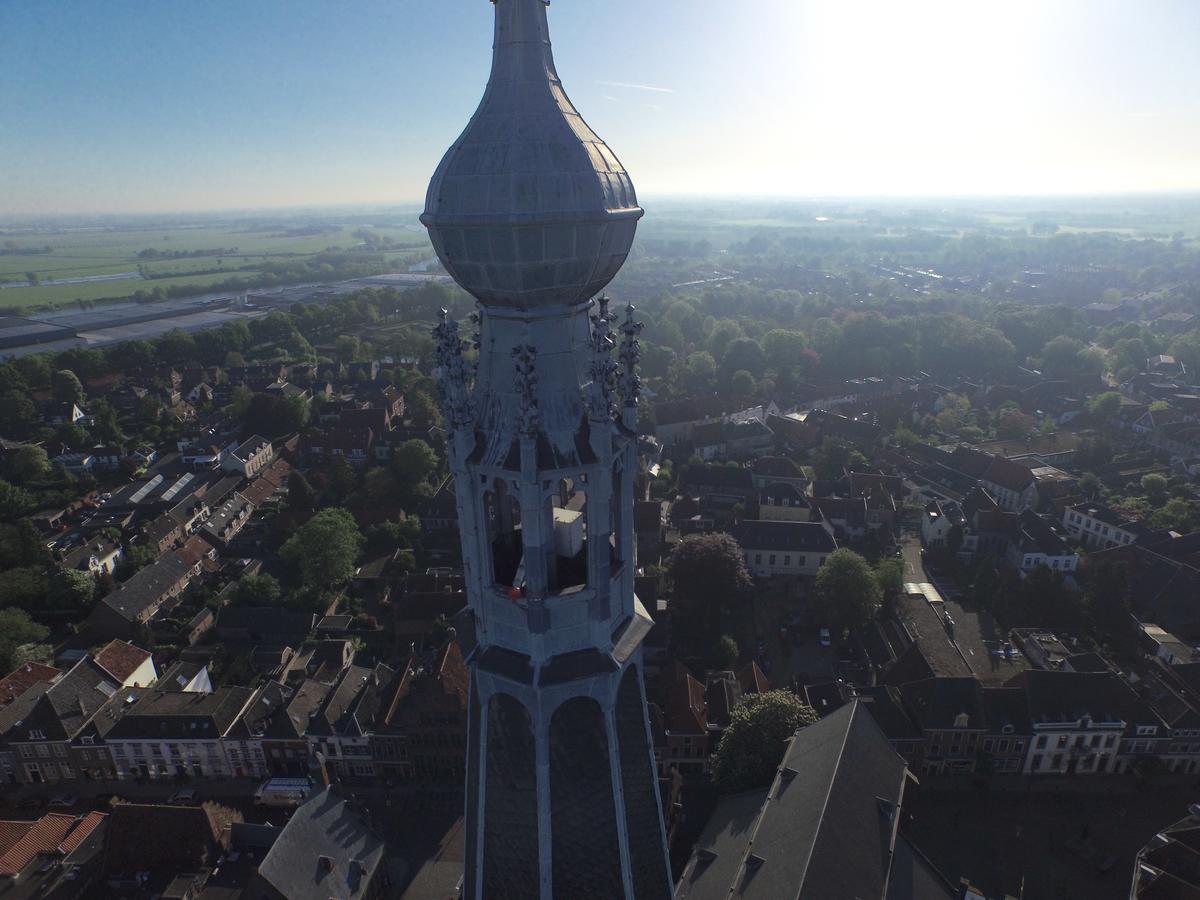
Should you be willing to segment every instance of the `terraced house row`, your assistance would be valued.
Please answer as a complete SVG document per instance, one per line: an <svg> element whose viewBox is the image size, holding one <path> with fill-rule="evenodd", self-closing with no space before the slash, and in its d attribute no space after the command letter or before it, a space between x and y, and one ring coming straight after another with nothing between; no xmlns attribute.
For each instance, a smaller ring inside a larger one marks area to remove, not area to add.
<svg viewBox="0 0 1200 900"><path fill-rule="evenodd" d="M203 666L180 662L158 677L150 653L121 641L113 641L97 654L84 656L65 671L48 666L24 666L0 682L0 775L4 783L55 783L82 780L254 778L309 775L316 752L321 751L342 781L387 779L431 783L461 779L465 745L466 671L456 644L413 657L401 668L354 666L339 641L323 641L305 671L293 672L288 684L270 679L256 688L229 686L213 689Z"/></svg>

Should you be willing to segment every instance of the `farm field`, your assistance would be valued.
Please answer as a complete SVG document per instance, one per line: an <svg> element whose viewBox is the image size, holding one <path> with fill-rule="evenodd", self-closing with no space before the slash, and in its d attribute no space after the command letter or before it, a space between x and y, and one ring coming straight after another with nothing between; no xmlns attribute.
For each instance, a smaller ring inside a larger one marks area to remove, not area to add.
<svg viewBox="0 0 1200 900"><path fill-rule="evenodd" d="M6 231L0 226L0 247L7 245L9 252L0 254L0 309L34 311L88 301L132 296L135 292L184 286L202 288L236 277L251 279L265 267L298 260L328 251L346 252L364 246L364 228L387 256L407 257L427 252L430 246L420 225L396 224L365 226L360 224L287 226L281 223L235 223L197 226L166 225L150 228L86 227L70 229ZM29 286L27 273L36 273L39 284ZM205 252L205 255L174 258L172 254ZM12 252L49 247L49 252Z"/></svg>

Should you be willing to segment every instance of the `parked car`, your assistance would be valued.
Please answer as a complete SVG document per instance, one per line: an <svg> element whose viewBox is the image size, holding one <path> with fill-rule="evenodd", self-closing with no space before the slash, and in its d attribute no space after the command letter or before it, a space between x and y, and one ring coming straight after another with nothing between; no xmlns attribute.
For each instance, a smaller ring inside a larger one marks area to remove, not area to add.
<svg viewBox="0 0 1200 900"><path fill-rule="evenodd" d="M16 803L19 810L34 810L41 809L44 805L44 799L37 797L28 797Z"/></svg>
<svg viewBox="0 0 1200 900"><path fill-rule="evenodd" d="M64 794L55 797L49 801L50 808L71 808L75 806L79 803L79 799L76 795Z"/></svg>
<svg viewBox="0 0 1200 900"><path fill-rule="evenodd" d="M169 798L168 803L171 805L179 805L184 806L193 805L197 800L197 792L195 788L191 787L186 787L177 791Z"/></svg>

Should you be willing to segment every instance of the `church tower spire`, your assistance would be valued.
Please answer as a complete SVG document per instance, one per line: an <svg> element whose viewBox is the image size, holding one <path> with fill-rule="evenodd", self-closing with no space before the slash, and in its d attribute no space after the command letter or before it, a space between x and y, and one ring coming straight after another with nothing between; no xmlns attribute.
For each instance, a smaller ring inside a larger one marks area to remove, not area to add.
<svg viewBox="0 0 1200 900"><path fill-rule="evenodd" d="M458 633L471 670L464 889L465 898L671 898L672 892L641 669L642 641L653 623L634 593L633 485L636 473L637 331L631 306L621 326L599 294L626 261L642 211L623 164L581 118L559 82L550 47L546 0L494 0L496 25L492 73L482 101L467 127L448 150L431 180L422 221L446 270L478 301L479 319L478 364L469 366L457 324L446 315L436 330L437 371L448 433L448 457L455 481L470 620Z"/></svg>

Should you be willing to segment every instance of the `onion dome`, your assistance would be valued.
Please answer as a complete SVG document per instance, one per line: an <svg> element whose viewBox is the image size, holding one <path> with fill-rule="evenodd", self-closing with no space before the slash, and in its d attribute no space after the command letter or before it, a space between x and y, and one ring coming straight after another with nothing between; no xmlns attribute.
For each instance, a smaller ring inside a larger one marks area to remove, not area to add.
<svg viewBox="0 0 1200 900"><path fill-rule="evenodd" d="M632 247L637 221L642 215L631 180L614 153L586 124L565 93L553 64L545 0L492 0L496 7L493 65L484 97L467 127L444 156L430 183L422 222L427 228L439 259L458 284L486 306L531 309L587 301L600 292L619 271Z"/></svg>

